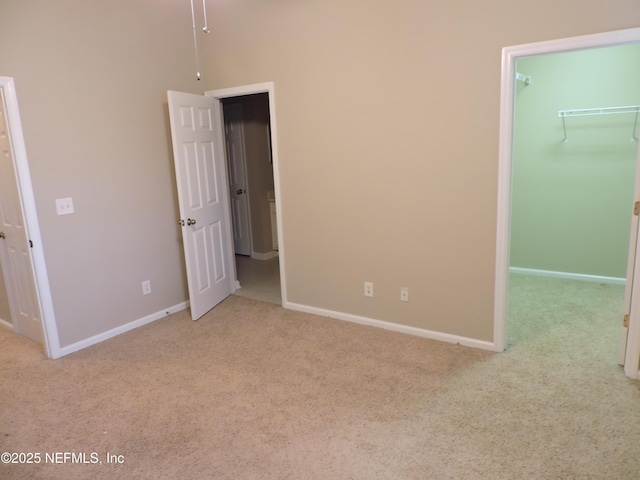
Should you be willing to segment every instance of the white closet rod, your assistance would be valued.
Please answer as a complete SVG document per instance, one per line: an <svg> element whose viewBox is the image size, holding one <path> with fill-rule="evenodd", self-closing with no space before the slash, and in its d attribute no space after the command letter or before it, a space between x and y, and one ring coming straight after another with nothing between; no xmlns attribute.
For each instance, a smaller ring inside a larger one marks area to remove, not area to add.
<svg viewBox="0 0 640 480"><path fill-rule="evenodd" d="M516 72L516 77L515 75L516 80L523 81L526 85L530 85L532 81L532 77L530 76L526 76L518 72Z"/></svg>
<svg viewBox="0 0 640 480"><path fill-rule="evenodd" d="M640 112L640 105L634 106L607 107L583 109L563 110L558 111L558 116L562 118L564 134L564 138L563 142L567 142L568 139L566 130L565 117L586 116L619 114L635 113L635 118L631 141L638 141L638 137L636 135L636 131L638 120L638 116Z"/></svg>

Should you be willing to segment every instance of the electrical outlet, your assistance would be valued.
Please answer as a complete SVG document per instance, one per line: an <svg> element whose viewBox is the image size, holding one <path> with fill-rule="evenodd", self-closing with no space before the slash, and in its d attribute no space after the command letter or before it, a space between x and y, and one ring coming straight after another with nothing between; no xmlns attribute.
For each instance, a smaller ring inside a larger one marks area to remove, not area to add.
<svg viewBox="0 0 640 480"><path fill-rule="evenodd" d="M146 280L142 282L142 289L143 295L147 295L151 293L151 285L150 280Z"/></svg>
<svg viewBox="0 0 640 480"><path fill-rule="evenodd" d="M368 297L373 297L373 283L371 282L364 282L364 295Z"/></svg>
<svg viewBox="0 0 640 480"><path fill-rule="evenodd" d="M410 301L409 300L409 291L408 287L403 287L401 288L400 297L401 301L406 302Z"/></svg>

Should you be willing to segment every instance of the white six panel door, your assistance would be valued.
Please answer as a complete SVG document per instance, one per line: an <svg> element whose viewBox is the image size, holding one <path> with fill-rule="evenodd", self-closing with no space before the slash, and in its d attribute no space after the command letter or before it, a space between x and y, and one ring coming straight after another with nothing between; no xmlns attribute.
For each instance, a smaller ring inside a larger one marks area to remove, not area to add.
<svg viewBox="0 0 640 480"><path fill-rule="evenodd" d="M209 97L178 92L168 91L168 99L176 176L183 236L188 285L192 319L196 320L232 293L230 233L230 223L228 205L228 191L224 161L221 151L222 134L220 124L219 104Z"/></svg>
<svg viewBox="0 0 640 480"><path fill-rule="evenodd" d="M251 255L251 245L248 198L246 180L246 164L244 142L242 108L240 104L233 104L224 106L224 113L225 135L227 150L231 206L235 254Z"/></svg>
<svg viewBox="0 0 640 480"><path fill-rule="evenodd" d="M4 238L0 238L0 254L15 331L42 344L43 338L42 321L34 277L34 273L29 248L29 241L26 230L18 189L11 144L5 111L3 91L0 87L0 230Z"/></svg>

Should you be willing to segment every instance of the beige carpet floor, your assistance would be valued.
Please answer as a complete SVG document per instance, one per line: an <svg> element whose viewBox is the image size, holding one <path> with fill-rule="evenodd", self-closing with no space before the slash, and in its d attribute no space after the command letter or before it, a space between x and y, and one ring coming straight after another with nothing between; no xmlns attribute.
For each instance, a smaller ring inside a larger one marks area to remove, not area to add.
<svg viewBox="0 0 640 480"><path fill-rule="evenodd" d="M42 456L39 464L0 464L0 479L631 479L640 478L640 382L627 379L615 363L619 322L609 317L620 301L620 287L555 280L519 277L512 279L510 349L501 355L286 310L273 304L232 296L195 324L182 312L58 360L46 360L34 343L0 328L0 452L37 452ZM87 463L49 463L45 453L62 462L64 452L85 453ZM106 463L106 454L121 455L122 464Z"/></svg>

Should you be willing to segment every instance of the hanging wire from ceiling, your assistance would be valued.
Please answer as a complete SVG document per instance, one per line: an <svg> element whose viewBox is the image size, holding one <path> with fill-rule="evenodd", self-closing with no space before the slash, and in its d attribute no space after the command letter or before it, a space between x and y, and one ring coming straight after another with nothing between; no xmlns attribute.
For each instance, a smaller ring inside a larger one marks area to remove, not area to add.
<svg viewBox="0 0 640 480"><path fill-rule="evenodd" d="M203 0L203 9L204 23L203 32L206 34L210 33L210 30L207 23L207 17L206 4L206 0Z"/></svg>
<svg viewBox="0 0 640 480"><path fill-rule="evenodd" d="M197 31L194 4L194 0L190 0L191 5L192 23L196 67L196 77L198 81L201 79L199 54L198 47ZM210 33L210 28L208 27L206 7L206 0L202 0L202 5L204 20L204 26L201 30L206 34Z"/></svg>

